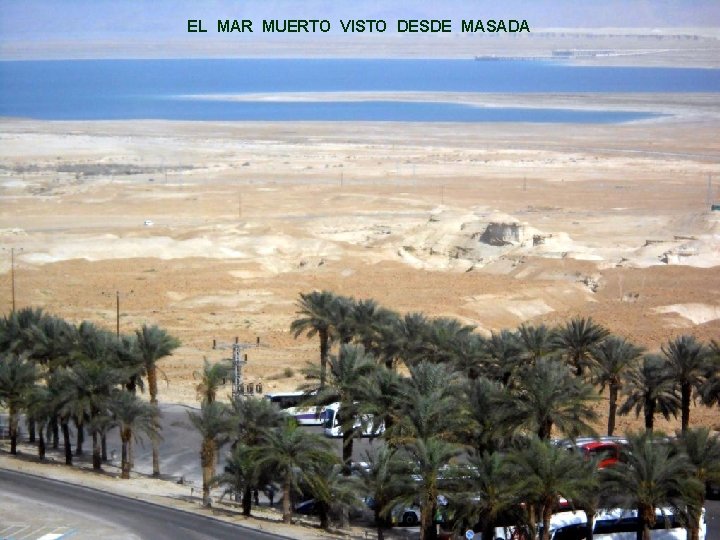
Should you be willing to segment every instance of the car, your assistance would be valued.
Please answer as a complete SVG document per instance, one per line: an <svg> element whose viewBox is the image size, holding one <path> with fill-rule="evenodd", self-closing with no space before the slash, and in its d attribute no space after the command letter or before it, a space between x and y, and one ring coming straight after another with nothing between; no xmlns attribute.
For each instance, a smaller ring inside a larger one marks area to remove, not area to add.
<svg viewBox="0 0 720 540"><path fill-rule="evenodd" d="M146 219L143 224L147 227L150 227L154 225L154 222L152 220Z"/></svg>
<svg viewBox="0 0 720 540"><path fill-rule="evenodd" d="M395 507L391 513L391 519L394 524L411 527L419 525L421 518L421 511L418 504L408 505L409 506L400 505ZM439 523L444 522L446 518L444 510L441 509L449 504L446 497L438 494L437 499L438 508L440 509Z"/></svg>
<svg viewBox="0 0 720 540"><path fill-rule="evenodd" d="M601 437L597 438L579 438L574 441L565 440L556 442L556 444L569 450L576 450L580 452L587 458L597 458L598 462L598 468L603 469L617 464L621 458L622 449L627 443L626 439L619 437Z"/></svg>

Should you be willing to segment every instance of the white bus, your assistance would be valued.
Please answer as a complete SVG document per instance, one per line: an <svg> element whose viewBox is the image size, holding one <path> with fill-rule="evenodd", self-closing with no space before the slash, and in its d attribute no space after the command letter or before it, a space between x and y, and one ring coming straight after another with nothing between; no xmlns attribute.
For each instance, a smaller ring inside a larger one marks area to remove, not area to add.
<svg viewBox="0 0 720 540"><path fill-rule="evenodd" d="M319 426L323 424L323 414L325 407L315 406L298 406L310 396L316 392L307 393L300 391L294 392L284 392L270 393L265 395L265 399L276 405L283 413L294 418L300 425Z"/></svg>
<svg viewBox="0 0 720 540"><path fill-rule="evenodd" d="M323 415L323 424L325 437L343 437L343 432L338 420L338 414L340 407L340 402L335 402L326 406ZM385 431L384 420L376 424L374 415L363 415L355 419L354 428L362 428L362 437L373 437L381 434Z"/></svg>

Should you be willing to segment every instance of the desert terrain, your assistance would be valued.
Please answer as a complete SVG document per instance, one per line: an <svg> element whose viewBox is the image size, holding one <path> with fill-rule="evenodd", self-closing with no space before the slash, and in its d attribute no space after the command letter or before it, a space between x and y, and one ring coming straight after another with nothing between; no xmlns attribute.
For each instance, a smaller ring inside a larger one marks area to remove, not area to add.
<svg viewBox="0 0 720 540"><path fill-rule="evenodd" d="M90 320L114 331L116 291L120 294L120 329L129 333L144 323L160 325L182 340L183 346L161 364L170 382L161 388L162 401L196 404L193 373L205 359L229 358L233 338L249 344L246 381L263 383L264 392L294 389L302 380L300 369L319 355L316 341L290 335L298 294L320 288L375 301L400 312L421 311L431 316L454 316L486 333L528 322L557 324L577 315L588 316L651 350L677 334L690 333L705 341L720 336L720 212L710 212L709 201L720 202L720 106L715 95L667 95L655 96L455 96L480 103L650 110L668 115L654 120L617 124L222 123L153 121L54 122L8 119L0 120L0 307L6 313L11 307L10 247L15 249L16 306L37 306L73 321ZM717 411L698 408L690 420L719 427ZM627 417L619 419L619 431L638 424Z"/></svg>

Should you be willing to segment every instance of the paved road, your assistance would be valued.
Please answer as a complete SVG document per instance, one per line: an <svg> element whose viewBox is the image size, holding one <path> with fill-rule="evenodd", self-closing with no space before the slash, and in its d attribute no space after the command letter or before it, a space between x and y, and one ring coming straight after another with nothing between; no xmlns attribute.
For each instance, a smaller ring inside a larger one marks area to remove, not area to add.
<svg viewBox="0 0 720 540"><path fill-rule="evenodd" d="M119 526L144 540L236 540L240 538L251 540L281 540L287 538L229 524L209 518L83 487L69 485L53 480L45 479L0 469L0 485L3 492L17 495L52 505L61 505L68 510L103 520ZM34 519L33 509L29 508L26 516L15 516L18 521L25 518L31 525Z"/></svg>

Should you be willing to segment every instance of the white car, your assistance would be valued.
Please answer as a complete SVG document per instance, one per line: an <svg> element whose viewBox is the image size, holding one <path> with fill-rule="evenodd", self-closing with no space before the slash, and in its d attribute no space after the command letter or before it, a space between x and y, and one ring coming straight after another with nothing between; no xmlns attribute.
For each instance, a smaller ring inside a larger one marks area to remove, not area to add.
<svg viewBox="0 0 720 540"><path fill-rule="evenodd" d="M148 219L143 222L144 226L149 227L153 226L154 224L155 223L151 220Z"/></svg>

